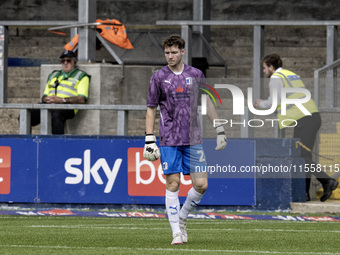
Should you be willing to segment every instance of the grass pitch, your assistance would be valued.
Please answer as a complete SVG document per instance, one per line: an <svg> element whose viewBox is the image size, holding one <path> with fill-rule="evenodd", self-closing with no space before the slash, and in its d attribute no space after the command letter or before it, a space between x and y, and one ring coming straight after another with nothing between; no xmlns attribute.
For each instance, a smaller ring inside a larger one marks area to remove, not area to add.
<svg viewBox="0 0 340 255"><path fill-rule="evenodd" d="M167 219L129 218L72 217L42 216L13 216L1 215L0 220L0 254L85 254L192 254L302 254L340 254L340 222L313 222L258 220L225 220L189 219L187 224L189 240L186 244L179 246L171 246L172 236L169 224Z"/></svg>

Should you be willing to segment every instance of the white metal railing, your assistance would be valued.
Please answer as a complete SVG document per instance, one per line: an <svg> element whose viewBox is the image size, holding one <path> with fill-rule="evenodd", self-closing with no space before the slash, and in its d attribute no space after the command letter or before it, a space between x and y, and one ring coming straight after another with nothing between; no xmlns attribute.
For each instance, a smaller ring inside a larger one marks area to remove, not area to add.
<svg viewBox="0 0 340 255"><path fill-rule="evenodd" d="M45 135L51 134L51 130L52 125L51 118L51 110L56 109L65 109L72 110L70 109L87 110L113 110L117 111L117 121L116 125L117 131L117 135L127 135L128 131L128 111L146 111L147 107L146 105L102 105L80 104L11 104L0 104L0 109L20 109L19 126L19 134L23 135L30 134L31 126L30 111L33 109L39 109L41 118L40 125L40 134ZM253 136L252 130L246 125L240 125L240 134L241 138L247 138ZM246 106L246 113L240 117L241 122L247 123L249 119L250 114ZM199 106L198 113L199 111L201 125L203 134L205 131L205 125L201 113L201 106ZM159 107L156 109L159 110Z"/></svg>
<svg viewBox="0 0 340 255"><path fill-rule="evenodd" d="M319 102L320 84L320 74L324 72L331 71L335 72L334 71L339 65L340 67L340 58L332 63L325 66L314 71L314 100L318 107L319 106ZM334 88L334 82L335 81L331 80L326 84L325 88L326 102L326 107L330 109L334 108L335 104L335 99L334 97L336 93L334 93L335 89ZM332 76L328 78L332 79Z"/></svg>
<svg viewBox="0 0 340 255"><path fill-rule="evenodd" d="M57 109L68 109L91 110L117 110L117 135L127 135L128 126L127 125L128 111L146 111L147 107L143 105L100 105L78 104L1 104L0 109L20 109L20 115L19 134L29 134L31 129L30 110L35 109L40 109L41 113L41 129L40 131L42 135L46 135L51 134L51 115L50 110Z"/></svg>
<svg viewBox="0 0 340 255"><path fill-rule="evenodd" d="M333 62L336 57L338 44L337 40L338 34L337 27L340 26L340 20L330 21L321 21L299 20L293 21L289 20L284 21L270 20L203 20L199 21L189 20L158 20L155 25L166 26L177 26L181 27L181 35L186 41L190 42L192 38L193 26L238 26L247 26L253 27L253 80L254 98L262 98L263 94L263 83L260 81L263 76L262 68L260 61L264 54L264 33L265 35L264 26L279 26L283 27L292 26L300 27L323 26L327 29L326 39L327 57L326 55L327 64ZM184 57L184 62L190 64L191 59L190 58L192 50L192 45L188 42L185 46L186 54Z"/></svg>
<svg viewBox="0 0 340 255"><path fill-rule="evenodd" d="M336 54L334 42L337 37L337 26L340 26L340 21L260 21L244 21L212 20L196 21L188 20L186 21L167 20L163 21L157 21L155 25L172 26L180 26L182 30L182 35L185 39L191 37L192 26L250 26L254 27L254 55L253 64L254 80L253 84L254 90L254 97L260 98L261 90L262 92L260 78L262 75L260 64L260 59L263 54L263 36L264 38L263 27L267 26L327 26L327 61ZM0 101L0 109L5 108L20 109L21 115L26 117L26 125L20 121L20 133L27 133L29 109L41 109L42 117L42 134L47 134L50 132L49 127L49 110L54 109L68 109L101 110L117 110L120 116L124 118L129 110L145 110L146 106L99 105L55 105L33 104L6 104ZM44 27L76 23L78 21L0 21L0 26L40 26ZM324 71L328 71L336 68L339 64L339 59L337 61L315 71L319 74ZM117 121L117 126L121 125L117 132L123 135L126 128L122 125L126 121ZM242 136L251 136L251 130L241 130ZM190 44L186 44L187 56L190 57ZM4 85L0 86L0 93L4 95ZM314 93L318 100L318 93ZM187 59L187 63L191 62ZM318 82L314 86L318 86ZM327 94L334 93L332 91ZM320 91L318 89L314 91ZM325 89L330 90L330 88Z"/></svg>
<svg viewBox="0 0 340 255"><path fill-rule="evenodd" d="M262 58L264 54L264 26L294 26L301 27L322 26L326 27L326 53L327 51L326 61L328 65L317 70L318 74L323 71L328 71L328 82L326 87L327 109L335 108L334 91L336 87L334 77L336 73L335 69L339 64L339 60L333 62L337 55L338 41L337 43L338 33L337 29L340 24L340 20L330 21L315 21L301 20L291 21L261 20L251 20L247 21L243 20L201 20L197 21L193 20L158 20L155 25L166 26L181 26L181 35L185 40L190 42L192 38L193 26L247 26L253 27L253 84L254 98L262 98L264 90L262 80L263 75L262 68L260 64ZM241 137L253 137L253 129L247 126L241 129ZM184 57L184 62L190 64L190 58L192 50L191 44L187 42L185 50L187 54ZM283 137L285 136L284 132L276 128L275 137ZM319 84L315 82L314 86L316 92L315 95L318 103L318 98ZM249 121L250 115L246 114L240 119L243 121ZM335 111L339 111L340 109L335 109Z"/></svg>

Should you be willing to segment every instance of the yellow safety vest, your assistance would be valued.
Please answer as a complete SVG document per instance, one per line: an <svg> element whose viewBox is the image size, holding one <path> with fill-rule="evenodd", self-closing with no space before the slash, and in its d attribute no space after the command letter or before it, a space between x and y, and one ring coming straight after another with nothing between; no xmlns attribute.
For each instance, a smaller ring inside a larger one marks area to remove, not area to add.
<svg viewBox="0 0 340 255"><path fill-rule="evenodd" d="M86 101L88 98L89 82L91 76L80 70L76 68L76 69L70 72L71 73L66 73L62 71L54 71L49 75L48 80L43 95L46 96L50 96L54 95L59 97L64 98L79 96L84 97ZM75 110L76 114L78 110Z"/></svg>
<svg viewBox="0 0 340 255"><path fill-rule="evenodd" d="M295 104L286 104L286 115L281 115L281 103L277 108L277 116L279 120L279 128L282 129L294 123L294 120L298 120L306 116ZM298 75L286 69L283 69L274 73L273 76L278 76L282 79L285 88L305 88L304 84ZM313 99L310 99L309 101L303 104L303 105L311 114L319 111ZM305 94L301 93L292 93L286 98L291 99L297 99L305 97ZM284 123L285 126L281 125L283 120L285 120Z"/></svg>

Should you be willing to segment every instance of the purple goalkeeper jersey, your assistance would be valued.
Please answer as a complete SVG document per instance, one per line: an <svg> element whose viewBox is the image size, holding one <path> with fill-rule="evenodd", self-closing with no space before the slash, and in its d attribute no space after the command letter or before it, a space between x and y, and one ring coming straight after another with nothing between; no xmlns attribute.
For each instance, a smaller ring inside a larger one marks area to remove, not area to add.
<svg viewBox="0 0 340 255"><path fill-rule="evenodd" d="M160 106L160 146L176 146L193 145L202 143L202 138L198 110L199 85L206 80L203 74L200 70L184 64L184 68L181 74L176 74L170 70L168 66L166 66L154 74L151 78L148 95L147 106L150 107L155 107Z"/></svg>

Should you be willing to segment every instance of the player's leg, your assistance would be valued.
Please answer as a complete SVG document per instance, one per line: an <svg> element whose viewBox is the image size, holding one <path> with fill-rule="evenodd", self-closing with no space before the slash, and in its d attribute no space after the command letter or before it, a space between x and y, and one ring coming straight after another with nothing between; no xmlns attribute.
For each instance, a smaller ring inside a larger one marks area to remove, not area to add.
<svg viewBox="0 0 340 255"><path fill-rule="evenodd" d="M179 173L176 173L172 174L166 175L166 208L169 221L172 231L173 235L173 239L172 244L182 244L181 229L180 231L179 222L179 215L180 205L178 196L180 181L180 175Z"/></svg>
<svg viewBox="0 0 340 255"><path fill-rule="evenodd" d="M196 168L196 166L204 167L206 164L205 157L203 149L201 145L194 145L196 146L191 146L189 154L189 161L189 165L185 164L185 168L184 174L190 173L191 178L193 187L189 191L186 198L185 202L182 207L179 214L180 220L180 227L182 232L183 238L182 236L183 242L187 242L188 238L186 228L186 221L189 214L199 203L208 186L208 180L206 172L200 172L196 170L201 168ZM188 160L182 160L187 163Z"/></svg>
<svg viewBox="0 0 340 255"><path fill-rule="evenodd" d="M180 228L183 236L182 238L184 243L188 241L188 237L186 229L186 224L187 218L190 212L200 203L201 199L207 188L208 184L208 182L207 173L192 173L190 174L193 186L189 191L187 195L187 197L180 211L179 217L180 219Z"/></svg>
<svg viewBox="0 0 340 255"><path fill-rule="evenodd" d="M166 205L166 209L169 221L172 231L173 235L173 239L172 244L182 244L182 240L181 233L179 226L179 213L180 205L179 201L178 194L180 183L180 175L181 169L180 165L181 159L181 153L177 149L177 147L169 147L163 146L160 147L161 153L161 160L164 173L166 177L166 196L165 201Z"/></svg>
<svg viewBox="0 0 340 255"><path fill-rule="evenodd" d="M187 197L185 203L184 203L180 212L180 218L185 219L187 218L189 213L198 205L200 201L208 186L208 182L207 173L192 173L190 174L193 186L189 191L187 195Z"/></svg>

